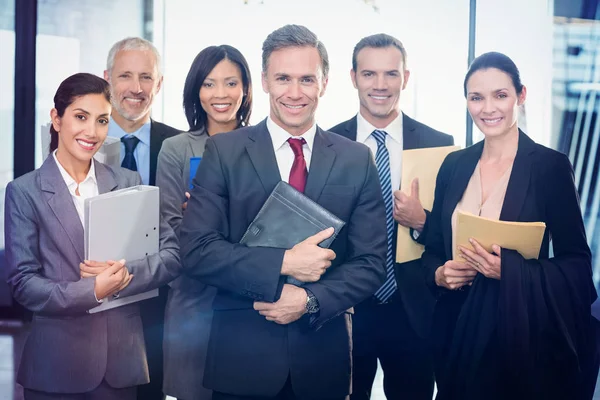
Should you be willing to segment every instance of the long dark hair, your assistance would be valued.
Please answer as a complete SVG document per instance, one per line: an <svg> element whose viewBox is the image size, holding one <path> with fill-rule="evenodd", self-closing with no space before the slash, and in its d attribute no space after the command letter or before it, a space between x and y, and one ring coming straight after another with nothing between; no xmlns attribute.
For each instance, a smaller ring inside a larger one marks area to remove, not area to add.
<svg viewBox="0 0 600 400"><path fill-rule="evenodd" d="M190 131L193 131L202 129L207 130L207 116L206 111L202 108L199 97L200 88L206 78L218 63L226 59L237 65L241 71L244 95L242 100L242 104L236 114L237 128L245 126L248 126L252 108L252 83L249 68L246 60L239 50L229 45L221 45L219 46L211 46L204 49L196 56L191 66L186 79L183 94L183 105Z"/></svg>
<svg viewBox="0 0 600 400"><path fill-rule="evenodd" d="M78 98L90 94L102 94L110 104L110 90L108 82L101 78L92 74L86 73L77 73L65 79L58 88L54 97L54 107L57 111L58 116L62 118L66 109ZM50 132L51 137L50 148L50 153L57 149L59 140L59 135L51 123Z"/></svg>

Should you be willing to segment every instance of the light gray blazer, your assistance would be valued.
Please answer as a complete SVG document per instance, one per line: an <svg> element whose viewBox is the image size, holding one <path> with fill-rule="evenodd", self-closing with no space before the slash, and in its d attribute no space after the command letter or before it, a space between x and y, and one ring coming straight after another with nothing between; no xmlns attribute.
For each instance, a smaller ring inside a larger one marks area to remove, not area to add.
<svg viewBox="0 0 600 400"><path fill-rule="evenodd" d="M6 188L5 215L6 257L8 269L8 282L17 301L33 312L31 331L25 344L17 381L26 388L51 393L82 393L91 391L105 379L109 385L118 388L140 385L149 381L142 324L137 303L94 314L85 312L98 304L94 295L95 278L80 278L79 263L84 260L84 231L70 194L53 157L48 157L40 168L12 181ZM180 265L178 240L169 225L160 219L160 253L138 260L127 260L127 268L134 276L129 286L121 292L121 296L137 294L166 284L180 274ZM141 180L138 174L122 168L113 168L94 161L99 194L140 184ZM114 221L115 229L119 229L119 221Z"/></svg>
<svg viewBox="0 0 600 400"><path fill-rule="evenodd" d="M205 143L209 136L204 130L190 132L183 132L168 139L164 140L158 157L156 184L160 189L161 197L161 211L162 215L178 236L183 214L181 206L186 200L185 192L189 192L190 158L195 157L201 157L204 151Z"/></svg>
<svg viewBox="0 0 600 400"><path fill-rule="evenodd" d="M202 383L212 317L212 303L217 289L183 275L171 283L166 308L163 350L164 370L163 392L173 397L192 400L210 400L212 395L211 391L203 387ZM156 182L161 191L161 209L162 215L178 235L184 212L180 207L185 200L185 192L189 191L190 157L202 157L208 135L202 130L193 132L185 132L165 140L159 153Z"/></svg>

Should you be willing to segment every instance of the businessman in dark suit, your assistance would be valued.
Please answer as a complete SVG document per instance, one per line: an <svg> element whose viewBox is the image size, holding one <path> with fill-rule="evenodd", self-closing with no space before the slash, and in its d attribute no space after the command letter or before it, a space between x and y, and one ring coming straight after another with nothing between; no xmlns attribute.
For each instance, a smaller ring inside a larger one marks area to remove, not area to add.
<svg viewBox="0 0 600 400"><path fill-rule="evenodd" d="M160 90L163 78L160 68L160 55L152 43L138 37L130 37L115 43L109 52L104 78L111 84L111 100L113 109L109 126L109 136L121 139L121 166L139 172L144 185L154 185L155 181L158 155L164 140L180 132L176 129L151 119L151 109L154 98ZM150 383L139 388L138 393L138 400L162 400L163 363L162 350L164 315L168 289L165 285L160 290L159 296L140 303L150 374Z"/></svg>
<svg viewBox="0 0 600 400"><path fill-rule="evenodd" d="M181 230L182 255L185 273L219 289L213 304L214 314L203 385L214 390L213 399L343 399L350 393L351 375L351 308L371 296L383 282L386 245L383 202L372 157L367 147L316 127L314 116L319 99L324 93L327 82L328 60L324 46L311 31L302 26L287 25L271 33L264 42L262 84L270 99L270 116L257 125L208 138ZM332 234L332 229L327 229L289 249L267 248L249 248L238 243L277 183L285 180L347 223L328 250L316 245ZM306 283L301 287L285 283L288 275Z"/></svg>
<svg viewBox="0 0 600 400"><path fill-rule="evenodd" d="M386 264L388 274L386 282L373 296L356 306L353 329L354 348L353 357L353 400L370 399L372 385L376 374L378 358L384 372L384 391L388 399L431 400L433 393L434 377L429 338L434 299L426 286L423 271L418 260L400 264L395 263L397 225L393 220L410 229L414 239L423 244L426 237L429 211L423 209L418 197L418 181L413 182L410 196L398 191L401 182L402 150L453 145L453 138L414 120L400 111L399 101L401 92L406 86L410 73L406 65L406 51L400 41L386 34L378 34L363 38L354 48L351 75L353 83L359 94L360 110L356 116L334 127L331 131L369 146L375 156L387 209L388 249Z"/></svg>

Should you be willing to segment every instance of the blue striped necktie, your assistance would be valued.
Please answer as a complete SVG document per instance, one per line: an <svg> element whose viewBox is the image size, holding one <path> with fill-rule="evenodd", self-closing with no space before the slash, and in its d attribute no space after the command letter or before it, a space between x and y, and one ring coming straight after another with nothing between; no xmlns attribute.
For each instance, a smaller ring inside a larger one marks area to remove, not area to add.
<svg viewBox="0 0 600 400"><path fill-rule="evenodd" d="M382 303L386 303L392 296L398 287L395 279L393 249L394 230L393 207L393 196L391 183L390 160L388 151L385 144L387 133L381 130L374 130L372 134L377 143L377 150L375 159L381 186L385 207L387 239L387 250L385 264L387 275L385 282L381 288L375 293L375 297Z"/></svg>

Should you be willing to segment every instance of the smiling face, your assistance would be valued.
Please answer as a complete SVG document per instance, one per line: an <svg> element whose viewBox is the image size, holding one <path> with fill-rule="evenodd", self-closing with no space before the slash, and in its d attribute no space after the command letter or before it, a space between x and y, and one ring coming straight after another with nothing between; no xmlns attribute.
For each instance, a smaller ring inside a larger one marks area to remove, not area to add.
<svg viewBox="0 0 600 400"><path fill-rule="evenodd" d="M103 94L89 94L76 98L66 109L61 118L56 109L52 109L51 114L52 123L59 136L57 155L63 165L88 164L99 149L104 141L108 133L108 127L111 105Z"/></svg>
<svg viewBox="0 0 600 400"><path fill-rule="evenodd" d="M149 117L150 112L154 98L160 90L162 80L159 76L156 57L150 50L120 50L115 57L112 71L105 71L105 79L110 83L111 91L111 100L115 111L127 121L136 121Z"/></svg>
<svg viewBox="0 0 600 400"><path fill-rule="evenodd" d="M467 83L467 106L470 114L476 125L486 137L495 137L502 136L517 130L518 107L525 102L526 90L524 86L520 94L517 93L511 78L507 73L495 68L477 70L470 77Z"/></svg>
<svg viewBox="0 0 600 400"><path fill-rule="evenodd" d="M313 47L305 46L301 47L287 47L272 52L268 59L267 70L262 73L262 82L263 90L269 94L270 104L270 116L273 121L292 135L297 136L307 131L315 122L315 114L320 97L325 93L327 78L323 76L322 62L317 49Z"/></svg>
<svg viewBox="0 0 600 400"><path fill-rule="evenodd" d="M403 64L402 54L399 49L391 46L382 48L366 47L358 52L356 59L356 71L351 70L351 76L354 86L358 91L360 103L360 113L366 120L376 127L381 128L385 127L399 115L400 107L399 103L401 91L405 89L410 73Z"/></svg>
<svg viewBox="0 0 600 400"><path fill-rule="evenodd" d="M237 125L236 117L242 103L244 92L242 76L240 68L231 61L224 59L215 66L203 82L199 92L199 96L202 108L207 113L208 127L209 132L213 131L213 126L226 126L231 128L225 130L233 130ZM222 131L224 129L216 129Z"/></svg>

